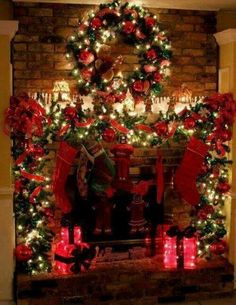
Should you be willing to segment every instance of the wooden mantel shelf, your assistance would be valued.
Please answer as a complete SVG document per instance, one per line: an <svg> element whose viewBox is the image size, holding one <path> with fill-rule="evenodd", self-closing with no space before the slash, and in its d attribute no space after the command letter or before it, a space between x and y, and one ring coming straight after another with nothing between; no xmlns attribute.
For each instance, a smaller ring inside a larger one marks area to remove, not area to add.
<svg viewBox="0 0 236 305"><path fill-rule="evenodd" d="M236 10L236 0L220 0L216 1L212 0L177 0L179 1L173 0L158 0L160 1L152 0L132 0L128 2L133 3L145 6L145 7L160 8L164 8L194 10L198 10L217 11L222 9L227 10ZM76 4L85 4L90 5L99 4L102 2L110 2L107 0L102 1L98 0L13 0L13 2L20 2L43 3L53 3Z"/></svg>

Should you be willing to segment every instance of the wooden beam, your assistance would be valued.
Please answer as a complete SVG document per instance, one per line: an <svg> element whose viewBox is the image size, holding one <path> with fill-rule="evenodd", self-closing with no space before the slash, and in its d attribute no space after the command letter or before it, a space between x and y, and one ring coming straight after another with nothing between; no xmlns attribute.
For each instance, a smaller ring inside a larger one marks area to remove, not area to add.
<svg viewBox="0 0 236 305"><path fill-rule="evenodd" d="M172 9L196 10L217 11L220 9L236 9L236 1L232 0L221 0L217 2L210 0L206 1L202 0L191 0L193 1L185 0L178 0L180 1L172 0L158 0L160 1L152 0L132 0L128 3L133 3L147 7L157 8ZM100 4L101 2L105 3L110 1L106 0L102 1L98 0L13 0L13 2L20 2L43 3L52 3L75 4L85 4L89 5ZM127 1L122 1L125 2Z"/></svg>

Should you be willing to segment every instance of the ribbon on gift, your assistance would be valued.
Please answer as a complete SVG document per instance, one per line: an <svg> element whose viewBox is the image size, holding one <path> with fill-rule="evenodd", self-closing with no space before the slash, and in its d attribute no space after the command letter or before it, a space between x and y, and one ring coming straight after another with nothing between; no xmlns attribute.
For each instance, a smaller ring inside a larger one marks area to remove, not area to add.
<svg viewBox="0 0 236 305"><path fill-rule="evenodd" d="M80 271L84 271L89 269L91 262L95 255L95 250L94 248L90 248L88 244L86 243L81 243L79 246L74 248L69 255L70 256L64 256L61 254L55 253L55 261L57 261L67 265L71 265L70 267L70 271L74 273L79 273Z"/></svg>

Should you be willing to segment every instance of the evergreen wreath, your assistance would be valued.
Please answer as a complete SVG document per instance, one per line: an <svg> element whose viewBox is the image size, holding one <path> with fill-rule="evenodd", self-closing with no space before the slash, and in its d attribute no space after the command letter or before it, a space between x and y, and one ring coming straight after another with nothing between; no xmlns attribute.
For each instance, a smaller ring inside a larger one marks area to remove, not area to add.
<svg viewBox="0 0 236 305"><path fill-rule="evenodd" d="M160 93L162 88L161 84L167 77L171 57L170 44L164 32L160 28L157 17L145 9L136 5L130 5L128 2L121 6L118 0L107 4L101 4L99 10L95 13L90 14L88 18L85 22L80 22L78 29L75 34L71 36L67 47L68 49L67 58L71 58L72 53L75 60L75 65L71 73L78 82L78 90L81 95L90 95L94 98L100 97L103 101L110 102L121 102L125 99L128 88L135 100L144 99L154 97ZM134 54L138 55L140 68L129 74L127 78L123 77L118 68L122 62L122 55L114 59L110 55L106 43L118 36L126 43L134 47Z"/></svg>

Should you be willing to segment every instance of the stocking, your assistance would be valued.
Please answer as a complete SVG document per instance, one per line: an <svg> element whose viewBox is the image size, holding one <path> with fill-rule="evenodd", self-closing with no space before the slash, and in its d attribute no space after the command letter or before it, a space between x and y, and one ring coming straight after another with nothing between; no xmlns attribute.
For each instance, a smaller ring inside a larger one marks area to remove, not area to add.
<svg viewBox="0 0 236 305"><path fill-rule="evenodd" d="M111 160L106 153L101 144L96 142L91 142L93 143L87 143L84 147L88 157L93 164L93 168L90 177L91 177L90 182L90 186L93 191L98 192L103 192L110 187L110 186L115 174L115 169L113 164Z"/></svg>
<svg viewBox="0 0 236 305"><path fill-rule="evenodd" d="M114 185L117 189L118 188L126 190L131 190L132 188L132 183L129 177L130 160L130 156L133 152L133 146L128 144L127 144L122 143L114 145L111 149L111 151L114 155L114 159L116 164L116 175Z"/></svg>
<svg viewBox="0 0 236 305"><path fill-rule="evenodd" d="M182 161L180 166L177 170L175 174L174 179L175 186L177 190L183 199L193 206L199 204L200 196L196 186L196 180L201 171L201 167L205 157L208 151L208 146L201 141L193 137L192 137L189 142Z"/></svg>
<svg viewBox="0 0 236 305"><path fill-rule="evenodd" d="M57 155L56 166L54 172L53 184L53 188L55 196L57 206L61 209L63 213L69 213L71 210L71 204L65 191L65 186L68 175L70 171L71 166L75 158L77 153L77 149L76 149L65 142L61 142L59 148Z"/></svg>
<svg viewBox="0 0 236 305"><path fill-rule="evenodd" d="M77 172L77 185L80 196L82 198L86 199L87 197L88 192L87 177L86 178L87 172L87 168L88 158L86 153L83 148L82 150L81 148L80 154L78 167Z"/></svg>

